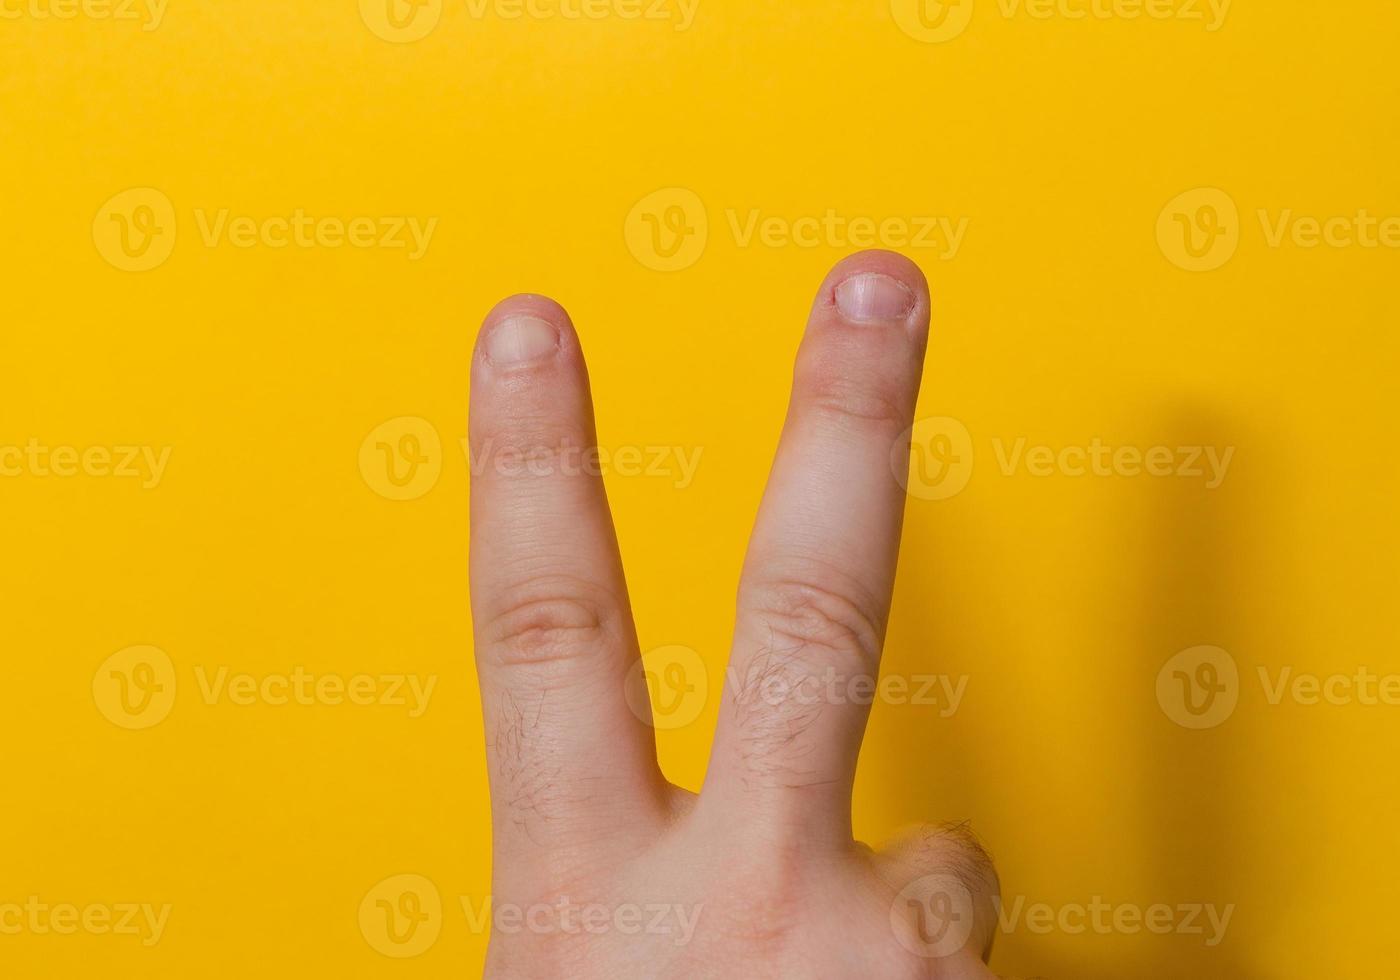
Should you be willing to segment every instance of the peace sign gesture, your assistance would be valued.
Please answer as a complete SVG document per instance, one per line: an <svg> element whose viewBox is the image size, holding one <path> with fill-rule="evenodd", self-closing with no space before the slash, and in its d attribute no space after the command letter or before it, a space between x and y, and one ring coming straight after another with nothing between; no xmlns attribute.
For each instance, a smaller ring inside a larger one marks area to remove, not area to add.
<svg viewBox="0 0 1400 980"><path fill-rule="evenodd" d="M891 454L905 461L930 320L929 288L917 267L897 254L868 251L839 263L820 287L797 358L790 408L741 576L730 674L739 681L725 697L704 790L696 797L666 783L657 766L653 734L626 697L640 655L603 483L593 467L564 465L566 458L595 446L590 395L580 342L564 309L542 296L516 296L497 305L483 325L473 363L470 433L480 464L472 489L472 607L492 784L495 923L487 974L496 977L760 977L989 978L983 959L991 938L996 876L982 849L961 829L931 826L912 832L879 854L853 840L850 813L853 778L869 707L819 696L829 680L875 679L893 587L905 495L890 466ZM501 453L533 465L494 465Z"/></svg>

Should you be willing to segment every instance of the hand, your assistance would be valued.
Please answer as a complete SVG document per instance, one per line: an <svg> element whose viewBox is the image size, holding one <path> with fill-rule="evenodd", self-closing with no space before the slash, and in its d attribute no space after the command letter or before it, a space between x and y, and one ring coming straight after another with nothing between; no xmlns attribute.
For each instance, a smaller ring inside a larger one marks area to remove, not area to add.
<svg viewBox="0 0 1400 980"><path fill-rule="evenodd" d="M928 287L916 266L894 253L868 252L841 261L821 286L798 354L790 409L742 572L730 673L742 682L724 698L706 783L698 797L666 783L657 766L654 737L625 697L640 654L604 488L595 467L561 464L595 444L589 388L578 338L564 309L542 296L516 296L497 305L483 325L473 363L470 434L478 465L471 498L472 605L493 792L495 924L486 975L513 978L981 978L993 928L996 876L984 852L962 828L929 826L910 832L879 854L853 840L850 813L853 777L869 708L809 695L831 689L830 679L874 678L878 670L897 557L905 494L890 468L892 450L906 457L930 316Z"/></svg>

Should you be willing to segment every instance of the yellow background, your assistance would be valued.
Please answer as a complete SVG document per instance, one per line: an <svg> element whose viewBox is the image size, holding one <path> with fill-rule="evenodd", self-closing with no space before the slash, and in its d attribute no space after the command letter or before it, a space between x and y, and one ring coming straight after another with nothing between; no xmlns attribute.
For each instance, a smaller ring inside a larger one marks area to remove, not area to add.
<svg viewBox="0 0 1400 980"><path fill-rule="evenodd" d="M1004 16L995 0L978 0L965 32L939 44L905 34L884 0L701 0L694 23L468 15L466 0L445 0L437 28L416 43L389 43L370 30L354 3L172 2L161 23L36 17L24 0L0 24L0 445L172 447L160 484L97 476L0 478L4 522L0 902L170 903L167 931L150 949L130 935L0 935L5 977L455 977L478 973L486 944L456 910L489 890L487 791L468 609L465 425L469 355L481 315L503 294L538 290L565 302L585 339L604 445L701 448L695 482L608 475L644 649L678 644L698 651L720 689L737 570L783 410L792 355L814 287L846 247L740 244L727 214L967 217L967 235L954 259L908 247L933 281L936 317L920 413L966 424L977 460L966 490L945 501L911 501L886 670L967 675L966 699L951 719L926 706L876 706L855 800L858 831L875 839L912 820L970 818L997 857L1008 901L1235 904L1225 942L1208 949L1201 936L1009 932L992 962L1003 975L1091 978L1390 976L1399 955L1394 837L1399 706L1269 704L1255 670L1396 673L1395 248L1270 246L1257 215L1399 215L1395 4L1236 0L1218 31L1184 19ZM439 219L429 251L206 246L194 214L416 217ZM193 671L287 674L299 665L312 673L437 676L430 708L206 704ZM1003 474L996 452L1023 437L1028 445L1233 446L1228 478L1214 491L1193 478ZM361 935L356 909L375 882L405 872L431 878L448 906L437 943L412 960L381 957ZM1177 652L1203 643L1227 649L1240 668L1239 709L1220 727L1194 732L1171 722L1154 695L1158 669ZM113 194L150 186L169 196L179 228L170 259L147 273L114 269L94 243L94 217ZM139 644L169 653L179 686L169 717L142 731L115 726L94 703L94 674L111 654ZM1162 207L1194 188L1223 189L1238 207L1238 250L1214 272L1184 272L1157 244ZM660 188L686 188L705 205L709 237L693 265L660 273L632 253L623 226L634 204ZM425 418L441 437L436 485L413 501L379 495L357 461L366 435L404 415ZM694 724L661 733L662 763L674 781L699 786L717 707L712 696Z"/></svg>

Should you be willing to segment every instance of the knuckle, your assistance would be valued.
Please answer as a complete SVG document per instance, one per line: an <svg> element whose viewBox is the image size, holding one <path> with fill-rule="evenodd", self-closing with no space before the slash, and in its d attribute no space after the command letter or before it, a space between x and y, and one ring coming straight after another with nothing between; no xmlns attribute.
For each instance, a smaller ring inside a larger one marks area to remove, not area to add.
<svg viewBox="0 0 1400 980"><path fill-rule="evenodd" d="M742 661L734 698L736 727L742 734L739 748L747 779L761 785L799 788L822 782L826 777L811 765L812 734L828 706L841 703L833 694L844 681L875 674L882 634L872 603L854 580L811 558L803 560L781 559L768 563L768 568L781 567L789 576L771 576L747 582L742 592L741 617L746 620L745 633L762 644Z"/></svg>
<svg viewBox="0 0 1400 980"><path fill-rule="evenodd" d="M483 640L498 662L509 665L536 665L566 662L591 655L608 642L612 631L605 602L585 590L564 591L557 582L540 585L528 585L511 591L526 597L507 606L490 618L482 630Z"/></svg>
<svg viewBox="0 0 1400 980"><path fill-rule="evenodd" d="M926 823L915 826L902 835L892 849L908 865L925 874L938 872L950 874L957 879L974 895L996 895L999 890L999 879L993 858L967 821L947 823Z"/></svg>
<svg viewBox="0 0 1400 980"><path fill-rule="evenodd" d="M882 643L883 627L871 601L849 585L840 587L818 583L816 576L760 582L748 589L750 611L770 636L772 649L792 648L825 650L868 666L877 661Z"/></svg>
<svg viewBox="0 0 1400 980"><path fill-rule="evenodd" d="M894 889L935 889L971 914L970 929L963 948L979 951L984 960L989 953L997 926L997 904L1000 900L1000 881L992 858L967 822L919 825L904 832L879 857L887 862L886 880Z"/></svg>
<svg viewBox="0 0 1400 980"><path fill-rule="evenodd" d="M908 399L893 380L874 373L852 372L848 365L816 364L803 371L798 384L808 408L817 415L829 417L842 424L860 423L898 430L907 425L906 417L910 414Z"/></svg>
<svg viewBox="0 0 1400 980"><path fill-rule="evenodd" d="M574 423L544 418L513 420L511 425L494 432L478 435L471 441L472 464L475 474L492 473L504 476L568 475L585 470L594 450Z"/></svg>

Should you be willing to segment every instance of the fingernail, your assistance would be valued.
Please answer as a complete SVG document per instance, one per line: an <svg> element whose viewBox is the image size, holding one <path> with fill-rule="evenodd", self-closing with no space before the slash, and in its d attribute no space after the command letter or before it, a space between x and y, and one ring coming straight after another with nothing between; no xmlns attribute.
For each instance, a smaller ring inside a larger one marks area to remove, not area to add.
<svg viewBox="0 0 1400 980"><path fill-rule="evenodd" d="M900 281L882 274L868 273L851 277L838 286L835 293L837 307L844 318L856 322L883 322L904 320L913 310L916 300L914 293Z"/></svg>
<svg viewBox="0 0 1400 980"><path fill-rule="evenodd" d="M542 359L557 348L559 339L558 329L548 321L532 316L515 316L502 321L491 330L486 343L486 354L489 361L496 367L514 367L523 366Z"/></svg>

